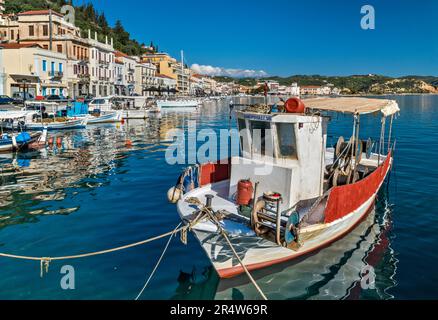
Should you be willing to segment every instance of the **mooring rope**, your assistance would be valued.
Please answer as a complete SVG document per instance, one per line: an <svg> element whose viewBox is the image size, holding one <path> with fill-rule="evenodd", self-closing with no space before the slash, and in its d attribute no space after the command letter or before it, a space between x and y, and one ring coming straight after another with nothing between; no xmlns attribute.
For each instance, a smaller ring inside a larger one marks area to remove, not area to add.
<svg viewBox="0 0 438 320"><path fill-rule="evenodd" d="M80 259L95 256L102 255L115 252L120 251L147 244L154 241L173 235L190 227L190 225L188 226L180 227L181 223L174 231L168 232L161 235L138 242L110 249L99 251L82 254L66 256L56 257L40 257L24 256L5 253L0 253L0 257L22 260L35 261L40 261L41 275L42 277L44 275L44 271L47 272L50 264L53 261L67 260Z"/></svg>
<svg viewBox="0 0 438 320"><path fill-rule="evenodd" d="M172 234L171 234L167 243L162 253L149 277L140 292L135 299L137 301L141 296L146 289L149 283L154 275L160 264L164 256L168 249L173 238L178 231L177 231L180 227L182 224L181 222L175 229Z"/></svg>

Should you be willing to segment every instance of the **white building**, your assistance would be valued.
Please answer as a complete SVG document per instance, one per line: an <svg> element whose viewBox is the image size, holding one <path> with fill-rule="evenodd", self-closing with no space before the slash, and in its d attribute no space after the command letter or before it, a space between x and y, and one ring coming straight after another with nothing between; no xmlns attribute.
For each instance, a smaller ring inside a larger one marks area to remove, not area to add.
<svg viewBox="0 0 438 320"><path fill-rule="evenodd" d="M111 43L108 42L108 37L106 37L105 43L99 43L97 33L95 33L95 38L91 40L90 33L89 34L88 42L90 47L90 94L97 97L113 95L115 91L114 85L115 81L115 51L113 47L113 39L111 39Z"/></svg>
<svg viewBox="0 0 438 320"><path fill-rule="evenodd" d="M177 80L162 74L156 74L157 86L158 84L159 92L163 95L173 95L177 93Z"/></svg>
<svg viewBox="0 0 438 320"><path fill-rule="evenodd" d="M116 59L115 64L115 94L120 95L132 95L135 91L135 86L136 82L135 75L137 62L136 58L127 55L119 51L116 51L115 54Z"/></svg>
<svg viewBox="0 0 438 320"><path fill-rule="evenodd" d="M135 93L144 96L150 96L158 94L158 84L156 76L157 71L157 67L153 64L147 62L143 63L137 62L135 70Z"/></svg>

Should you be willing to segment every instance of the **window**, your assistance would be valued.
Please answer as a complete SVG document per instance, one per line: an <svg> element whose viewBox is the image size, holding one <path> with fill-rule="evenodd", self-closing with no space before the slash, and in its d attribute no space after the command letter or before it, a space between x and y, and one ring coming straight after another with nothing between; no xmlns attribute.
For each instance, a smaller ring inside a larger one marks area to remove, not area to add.
<svg viewBox="0 0 438 320"><path fill-rule="evenodd" d="M62 73L63 71L63 63L59 63L59 72Z"/></svg>
<svg viewBox="0 0 438 320"><path fill-rule="evenodd" d="M43 45L43 48L46 50L48 50L49 46L48 48L48 45Z"/></svg>
<svg viewBox="0 0 438 320"><path fill-rule="evenodd" d="M267 148L266 142L270 139L272 141L272 137L270 133L270 123L262 121L252 121L251 124L252 146L253 154L261 155L273 155L273 150L268 150L266 150ZM272 142L267 147L272 149ZM267 151L271 153L267 154Z"/></svg>
<svg viewBox="0 0 438 320"><path fill-rule="evenodd" d="M47 62L48 61L44 60L42 62L42 68L43 72L46 72L47 70Z"/></svg>
<svg viewBox="0 0 438 320"><path fill-rule="evenodd" d="M59 43L57 46L57 51L58 53L62 53L63 52L62 47L61 43L60 45Z"/></svg>
<svg viewBox="0 0 438 320"><path fill-rule="evenodd" d="M29 36L34 36L34 26L32 25L30 26L29 27Z"/></svg>
<svg viewBox="0 0 438 320"><path fill-rule="evenodd" d="M76 46L73 46L73 55L76 56Z"/></svg>
<svg viewBox="0 0 438 320"><path fill-rule="evenodd" d="M15 37L15 35L14 30L11 30L11 39L14 39Z"/></svg>
<svg viewBox="0 0 438 320"><path fill-rule="evenodd" d="M48 25L43 25L43 36L48 36L49 32L48 27Z"/></svg>
<svg viewBox="0 0 438 320"><path fill-rule="evenodd" d="M55 69L55 62L51 62L51 70L50 70L52 77L54 75Z"/></svg>
<svg viewBox="0 0 438 320"><path fill-rule="evenodd" d="M295 128L294 124L288 123L278 123L277 126L278 139L279 149L279 156L283 158L297 159L297 148L296 143Z"/></svg>
<svg viewBox="0 0 438 320"><path fill-rule="evenodd" d="M78 66L76 65L74 65L74 73L75 75L78 74Z"/></svg>
<svg viewBox="0 0 438 320"><path fill-rule="evenodd" d="M47 96L47 89L48 88L44 87L42 89L42 94L43 96Z"/></svg>

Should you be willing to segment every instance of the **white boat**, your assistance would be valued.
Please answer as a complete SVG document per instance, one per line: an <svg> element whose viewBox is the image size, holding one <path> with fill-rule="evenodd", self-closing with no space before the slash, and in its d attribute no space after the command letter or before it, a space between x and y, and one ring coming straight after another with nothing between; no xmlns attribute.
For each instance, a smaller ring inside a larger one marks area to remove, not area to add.
<svg viewBox="0 0 438 320"><path fill-rule="evenodd" d="M158 106L161 110L163 112L191 112L195 111L200 107L201 103L196 99L180 99L172 100L168 99L170 100L157 100L156 102Z"/></svg>
<svg viewBox="0 0 438 320"><path fill-rule="evenodd" d="M120 117L125 120L132 119L146 119L160 112L160 108L153 104L153 101L146 97L124 96L113 96L109 97L95 98L90 102L89 107L91 111L98 110L103 113L107 113L116 112L120 113Z"/></svg>
<svg viewBox="0 0 438 320"><path fill-rule="evenodd" d="M87 125L95 124L110 123L114 123L121 122L123 118L123 112L121 111L114 111L110 112L104 112L96 115L88 115L88 120Z"/></svg>
<svg viewBox="0 0 438 320"><path fill-rule="evenodd" d="M253 107L237 112L238 124L242 136L241 157L234 157L225 163L209 163L191 168L182 175L179 184L168 191L169 200L177 202L177 210L182 220L190 226L221 278L230 278L251 270L261 269L305 257L328 246L348 234L373 210L377 195L392 167L394 146L391 134L385 143L385 125L387 117L391 117L391 129L394 116L400 110L396 102L391 100L359 98L321 98L302 101L296 98L287 100L284 112L272 112L270 107ZM335 148L327 147L327 129L330 119L326 112L339 112L353 114L353 137L347 142L340 138ZM359 139L360 115L382 113L382 132L377 153L373 153L371 143ZM273 147L272 155L266 152L269 145Z"/></svg>
<svg viewBox="0 0 438 320"><path fill-rule="evenodd" d="M71 119L67 120L47 119L40 120L36 119L31 121L27 121L25 125L26 130L37 131L35 130L41 131L46 128L50 131L57 130L85 129L88 122L88 116L83 118Z"/></svg>

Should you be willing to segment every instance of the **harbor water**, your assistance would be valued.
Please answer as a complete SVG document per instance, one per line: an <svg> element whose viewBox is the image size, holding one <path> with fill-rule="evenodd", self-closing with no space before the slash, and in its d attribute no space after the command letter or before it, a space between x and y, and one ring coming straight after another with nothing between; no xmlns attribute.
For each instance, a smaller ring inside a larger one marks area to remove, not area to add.
<svg viewBox="0 0 438 320"><path fill-rule="evenodd" d="M53 257L93 252L137 242L173 230L180 222L175 207L167 202L167 191L174 183L185 165L169 165L165 159L166 151L172 142L167 135L175 128L186 129L190 120L196 121L197 129L227 129L236 124L229 120L229 101L207 102L199 112L184 114L170 113L144 120L128 121L124 124L91 126L83 130L49 133L56 143L49 148L29 153L0 155L1 178L0 189L0 252L26 256ZM438 173L435 162L438 157L438 96L414 96L390 96L399 102L401 112L394 123L394 135L397 139L394 168L387 186L382 189L374 212L351 233L332 245L304 259L252 273L269 299L438 299L438 273L435 267L438 262L438 211L435 207ZM52 261L47 272L40 278L40 262L0 258L0 299L113 299L132 300L138 295L166 245L167 238L142 246L104 255L68 261ZM140 299L259 299L258 293L245 276L230 280L220 280L197 240L190 233L187 245L182 244L178 236L174 238L157 272ZM331 143L340 135L351 137L352 120L346 116L333 116L329 130ZM361 121L362 138L379 137L380 119L376 116L367 116ZM66 265L74 268L75 290L63 290L61 269ZM369 286L360 275L366 270L375 280L375 287Z"/></svg>

